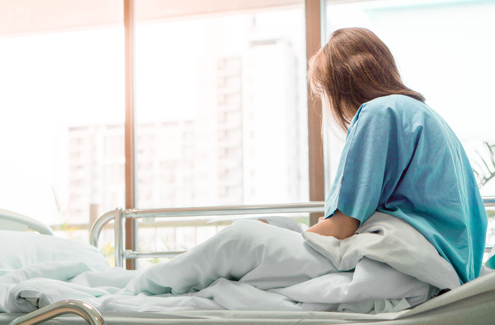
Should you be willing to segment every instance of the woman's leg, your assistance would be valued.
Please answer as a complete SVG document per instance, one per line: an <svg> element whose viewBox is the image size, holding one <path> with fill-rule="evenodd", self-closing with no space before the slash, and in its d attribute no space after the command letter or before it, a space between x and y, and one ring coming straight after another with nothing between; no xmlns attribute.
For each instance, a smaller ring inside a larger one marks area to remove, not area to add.
<svg viewBox="0 0 495 325"><path fill-rule="evenodd" d="M238 220L233 225L226 228L202 244L195 247L188 252L177 257L166 263L161 263L153 266L134 278L123 291L133 293L147 292L152 294L175 293L183 293L202 290L219 278L241 281L263 290L288 286L298 283L332 272L337 271L331 262L309 246L301 234L262 223L257 221L245 220Z"/></svg>

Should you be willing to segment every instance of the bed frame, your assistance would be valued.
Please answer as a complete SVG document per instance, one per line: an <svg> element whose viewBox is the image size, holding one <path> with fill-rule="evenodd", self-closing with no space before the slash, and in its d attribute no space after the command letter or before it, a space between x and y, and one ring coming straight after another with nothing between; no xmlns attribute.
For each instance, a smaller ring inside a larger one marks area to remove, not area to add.
<svg viewBox="0 0 495 325"><path fill-rule="evenodd" d="M319 213L324 212L324 202L310 202L306 203L257 205L228 206L210 207L184 208L152 209L129 209L125 210L118 208L103 215L97 219L92 227L90 235L90 243L98 248L98 240L104 225L114 219L115 245L115 266L124 267L126 259L149 258L170 258L185 253L185 251L143 252L128 250L124 250L124 236L125 220L130 219L143 219L148 223L154 223L156 218L185 217L209 217L247 215L288 214L299 213ZM94 307L84 302L73 299L68 299L50 305L15 319L8 325L23 325L40 323L64 314L76 314L82 317L91 325L101 325L105 324L103 317ZM483 197L485 207L495 207L495 197ZM485 252L491 251L492 247L486 247ZM13 220L14 214L7 218ZM0 212L0 219L3 217Z"/></svg>
<svg viewBox="0 0 495 325"><path fill-rule="evenodd" d="M227 206L209 207L183 208L151 209L129 209L125 210L118 208L112 211L106 213L97 219L92 227L90 235L90 244L98 248L98 240L103 226L114 219L115 247L115 267L124 267L126 259L149 258L168 258L177 256L187 251L145 252L133 251L124 249L124 231L125 227L124 222L128 219L143 219L148 223L154 223L156 218L187 217L207 216L212 218L218 216L226 216L247 215L256 214L261 215L271 214L314 213L320 213L324 212L324 202L320 201L315 202L284 204L258 205ZM484 197L483 200L486 208L495 207L495 197ZM490 246L485 248L485 252L490 252L493 247Z"/></svg>
<svg viewBox="0 0 495 325"><path fill-rule="evenodd" d="M97 219L92 227L90 235L90 244L98 248L98 240L103 226L114 219L115 247L115 267L124 267L126 259L149 258L171 258L186 252L185 251L143 252L128 250L124 249L125 238L124 237L125 221L129 219L143 219L148 223L154 223L156 218L163 218L178 217L182 218L193 217L208 217L212 218L220 216L256 215L279 214L310 213L320 213L324 212L324 202L316 202L282 204L258 205L227 206L184 208L148 209L141 210L139 209L131 209L123 210L119 208L106 213Z"/></svg>
<svg viewBox="0 0 495 325"><path fill-rule="evenodd" d="M0 219L2 222L2 226L0 229L4 230L25 231L29 228L42 234L53 236L54 235L52 229L48 226L41 222L18 213L14 212L8 210L0 209Z"/></svg>
<svg viewBox="0 0 495 325"><path fill-rule="evenodd" d="M76 299L68 299L57 302L35 311L15 319L8 325L28 325L41 323L65 314L75 314L81 316L89 325L103 325L105 322L101 314L91 305Z"/></svg>

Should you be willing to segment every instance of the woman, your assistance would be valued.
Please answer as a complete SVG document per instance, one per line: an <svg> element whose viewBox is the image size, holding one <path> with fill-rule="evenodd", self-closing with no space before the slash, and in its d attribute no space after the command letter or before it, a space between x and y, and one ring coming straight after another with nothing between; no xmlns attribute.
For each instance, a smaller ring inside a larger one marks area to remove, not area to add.
<svg viewBox="0 0 495 325"><path fill-rule="evenodd" d="M375 34L365 28L347 28L334 31L327 45L311 59L308 77L312 90L330 107L329 111L337 123L347 134L346 140L335 181L327 198L325 218L307 231L327 236L333 236L342 239L353 235L357 228L376 211L392 215L409 223L422 233L446 260L452 264L463 284L479 276L485 244L487 217L471 166L459 140L443 119L433 110L424 103L425 99L421 94L406 87L402 81L390 50Z"/></svg>

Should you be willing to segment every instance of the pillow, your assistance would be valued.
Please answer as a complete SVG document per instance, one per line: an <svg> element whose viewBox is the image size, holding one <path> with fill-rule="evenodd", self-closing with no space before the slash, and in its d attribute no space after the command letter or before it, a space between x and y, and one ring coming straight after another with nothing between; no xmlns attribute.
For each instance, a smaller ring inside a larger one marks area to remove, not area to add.
<svg viewBox="0 0 495 325"><path fill-rule="evenodd" d="M11 231L0 230L0 276L23 267L44 262L60 262L77 261L84 262L93 268L100 271L104 271L111 268L105 258L95 247L88 244L51 236L34 233Z"/></svg>

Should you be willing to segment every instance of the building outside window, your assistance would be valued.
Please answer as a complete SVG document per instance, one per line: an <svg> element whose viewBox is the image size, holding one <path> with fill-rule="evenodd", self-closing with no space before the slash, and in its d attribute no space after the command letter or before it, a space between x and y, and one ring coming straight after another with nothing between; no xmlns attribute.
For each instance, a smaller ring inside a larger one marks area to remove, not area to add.
<svg viewBox="0 0 495 325"><path fill-rule="evenodd" d="M136 29L136 70L137 167L136 207L143 208L181 207L304 202L308 200L308 188L306 71L304 7L290 9L233 14L216 17L173 21L139 22ZM205 224L206 218L190 222L196 226L171 229L140 223L137 242L139 250L189 249L210 237L227 225ZM138 260L140 268L148 265L150 261ZM135 13L139 16L142 9L138 1Z"/></svg>

